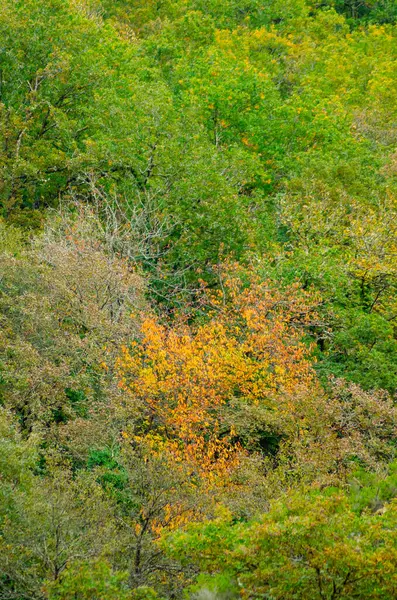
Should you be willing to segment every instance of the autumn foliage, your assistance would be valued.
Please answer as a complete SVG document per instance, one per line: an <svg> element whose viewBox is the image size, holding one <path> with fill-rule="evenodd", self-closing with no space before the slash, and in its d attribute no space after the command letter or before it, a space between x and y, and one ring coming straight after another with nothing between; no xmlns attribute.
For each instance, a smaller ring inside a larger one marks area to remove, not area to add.
<svg viewBox="0 0 397 600"><path fill-rule="evenodd" d="M123 347L117 366L121 394L120 409L127 421L134 421L134 427L123 432L124 439L136 443L149 442L153 452L167 454L173 465L190 465L202 479L214 486L230 485L233 474L251 453L264 455L282 465L284 471L288 463L293 473L304 481L316 481L320 485L345 478L356 457L372 466L380 454L393 454L389 446L396 432L394 407L387 395L374 396L341 381L332 381L329 393L323 390L313 367L312 348L305 340L305 332L319 322L316 310L319 300L315 294L304 292L296 285L280 292L268 282L260 282L250 273L229 265L224 272L223 291L216 294L204 293L203 304L208 308L208 317L202 324L190 326L182 322L171 327L160 323L153 317L142 322L142 337Z"/></svg>
<svg viewBox="0 0 397 600"><path fill-rule="evenodd" d="M0 0L0 600L394 600L397 596L396 506L397 486L397 1L390 0Z"/></svg>
<svg viewBox="0 0 397 600"><path fill-rule="evenodd" d="M131 343L130 347L125 347L117 364L121 388L126 391L125 406L128 413L129 403L139 402L144 407L139 435L159 435L164 439L176 462L187 461L196 467L204 477L223 477L238 463L238 455L245 450L239 441L235 423L226 423L221 411L237 400L246 406L265 407L270 411L276 411L281 419L283 412L293 411L292 400L279 400L289 397L301 387L309 388L313 382L314 374L308 357L311 349L300 340L300 330L311 318L312 310L309 295L298 298L297 289L291 289L289 301L267 284L256 283L245 289L237 276L229 276L224 283L226 297L210 297L211 314L204 324L194 327L184 324L171 328L160 324L153 319L146 319L142 326L142 339Z"/></svg>

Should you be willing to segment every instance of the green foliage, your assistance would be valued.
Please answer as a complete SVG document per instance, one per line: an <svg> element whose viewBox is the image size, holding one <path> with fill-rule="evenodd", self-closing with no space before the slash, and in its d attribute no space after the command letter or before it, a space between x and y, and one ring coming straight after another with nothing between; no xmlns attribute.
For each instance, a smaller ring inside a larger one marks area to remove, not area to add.
<svg viewBox="0 0 397 600"><path fill-rule="evenodd" d="M397 281L397 3L393 0L34 0L2 0L0 13L0 597L6 600L155 600L159 598L303 600L393 599L397 597L396 499Z"/></svg>
<svg viewBox="0 0 397 600"><path fill-rule="evenodd" d="M355 21L373 22L382 24L387 23L395 23L397 18L397 8L395 2L392 0L369 0L365 1L359 0L332 0L327 3L338 11L346 15L354 26Z"/></svg>
<svg viewBox="0 0 397 600"><path fill-rule="evenodd" d="M160 269L160 281L173 273L174 285L182 286L197 278L196 272L217 261L221 248L239 258L245 252L254 224L247 214L248 202L241 189L253 175L252 161L245 161L242 152L231 148L220 154L207 139L200 121L190 112L179 114L172 95L156 69L149 66L135 46L120 38L114 30L84 9L78 10L71 1L38 3L34 0L22 5L11 2L4 5L0 14L0 33L7 49L2 58L2 85L1 126L7 143L1 154L3 181L1 199L4 215L15 222L24 223L28 214L34 216L37 208L57 205L60 198L83 197L100 201L105 196L115 201L126 196L133 198L132 211L142 213L141 226L148 242L143 255L135 257L149 270Z"/></svg>
<svg viewBox="0 0 397 600"><path fill-rule="evenodd" d="M219 519L209 524L198 524L190 526L187 530L166 539L164 543L170 553L186 561L195 561L207 575L200 578L199 585L210 586L220 591L225 588L224 580L229 581L229 588L254 598L268 597L273 599L312 598L393 598L396 587L394 575L397 556L395 542L396 507L394 499L379 512L371 513L364 509L359 515L352 508L350 499L341 490L327 493L300 493L273 503L268 513L255 522L234 524L231 519ZM361 490L361 500L366 497Z"/></svg>
<svg viewBox="0 0 397 600"><path fill-rule="evenodd" d="M90 450L87 462L87 468L91 470L95 469L98 475L98 480L110 496L120 505L126 507L131 506L131 499L128 487L128 474L126 470L122 465L120 461L120 448L113 449L106 448L102 450Z"/></svg>
<svg viewBox="0 0 397 600"><path fill-rule="evenodd" d="M81 562L72 564L67 568L62 576L58 581L49 583L46 587L46 592L49 600L73 600L76 598L83 600L131 600L131 594L127 589L126 584L127 574L121 573L113 573L109 564L103 561L89 562Z"/></svg>
<svg viewBox="0 0 397 600"><path fill-rule="evenodd" d="M387 467L385 473L378 474L361 470L354 473L350 483L349 493L352 509L357 512L368 510L374 513L378 511L382 511L385 505L397 497L397 475L396 468L397 466L395 462L391 462Z"/></svg>
<svg viewBox="0 0 397 600"><path fill-rule="evenodd" d="M1 520L1 551L0 571L3 583L3 594L9 594L11 590L22 597L43 598L42 587L46 580L57 581L67 566L78 556L99 556L106 546L110 551L112 534L114 528L109 507L98 485L84 473L73 479L69 466L59 465L48 452L47 459L47 477L41 481L39 476L29 478L29 486L18 484L14 486L12 497L14 503Z"/></svg>
<svg viewBox="0 0 397 600"><path fill-rule="evenodd" d="M32 472L38 457L38 439L33 437L28 442L22 439L15 423L11 417L4 409L0 409L0 469L2 474L0 484L0 521L6 518L7 514L14 511L15 507L13 493L15 486L19 486L23 489L29 488L32 478Z"/></svg>

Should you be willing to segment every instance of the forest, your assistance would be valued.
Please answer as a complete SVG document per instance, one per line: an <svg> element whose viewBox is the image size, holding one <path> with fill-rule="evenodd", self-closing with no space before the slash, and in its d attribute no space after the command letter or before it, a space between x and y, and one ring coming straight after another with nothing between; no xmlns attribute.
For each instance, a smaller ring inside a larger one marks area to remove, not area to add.
<svg viewBox="0 0 397 600"><path fill-rule="evenodd" d="M396 600L397 585L397 0L0 0L0 600Z"/></svg>

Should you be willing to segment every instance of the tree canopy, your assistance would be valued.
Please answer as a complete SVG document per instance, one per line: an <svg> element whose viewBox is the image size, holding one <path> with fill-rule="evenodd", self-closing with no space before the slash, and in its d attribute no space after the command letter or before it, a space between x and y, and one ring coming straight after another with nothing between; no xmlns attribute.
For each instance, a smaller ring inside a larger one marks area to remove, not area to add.
<svg viewBox="0 0 397 600"><path fill-rule="evenodd" d="M0 14L0 600L279 600L394 599L397 594L396 498L397 282L397 3L393 0L56 0L2 0Z"/></svg>

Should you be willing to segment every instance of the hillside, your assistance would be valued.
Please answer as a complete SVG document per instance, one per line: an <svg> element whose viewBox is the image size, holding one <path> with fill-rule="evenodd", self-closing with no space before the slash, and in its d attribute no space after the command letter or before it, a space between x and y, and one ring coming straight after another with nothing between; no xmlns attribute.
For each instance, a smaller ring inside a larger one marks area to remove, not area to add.
<svg viewBox="0 0 397 600"><path fill-rule="evenodd" d="M396 599L397 587L397 2L386 0L2 0L0 10L0 600L311 600Z"/></svg>

